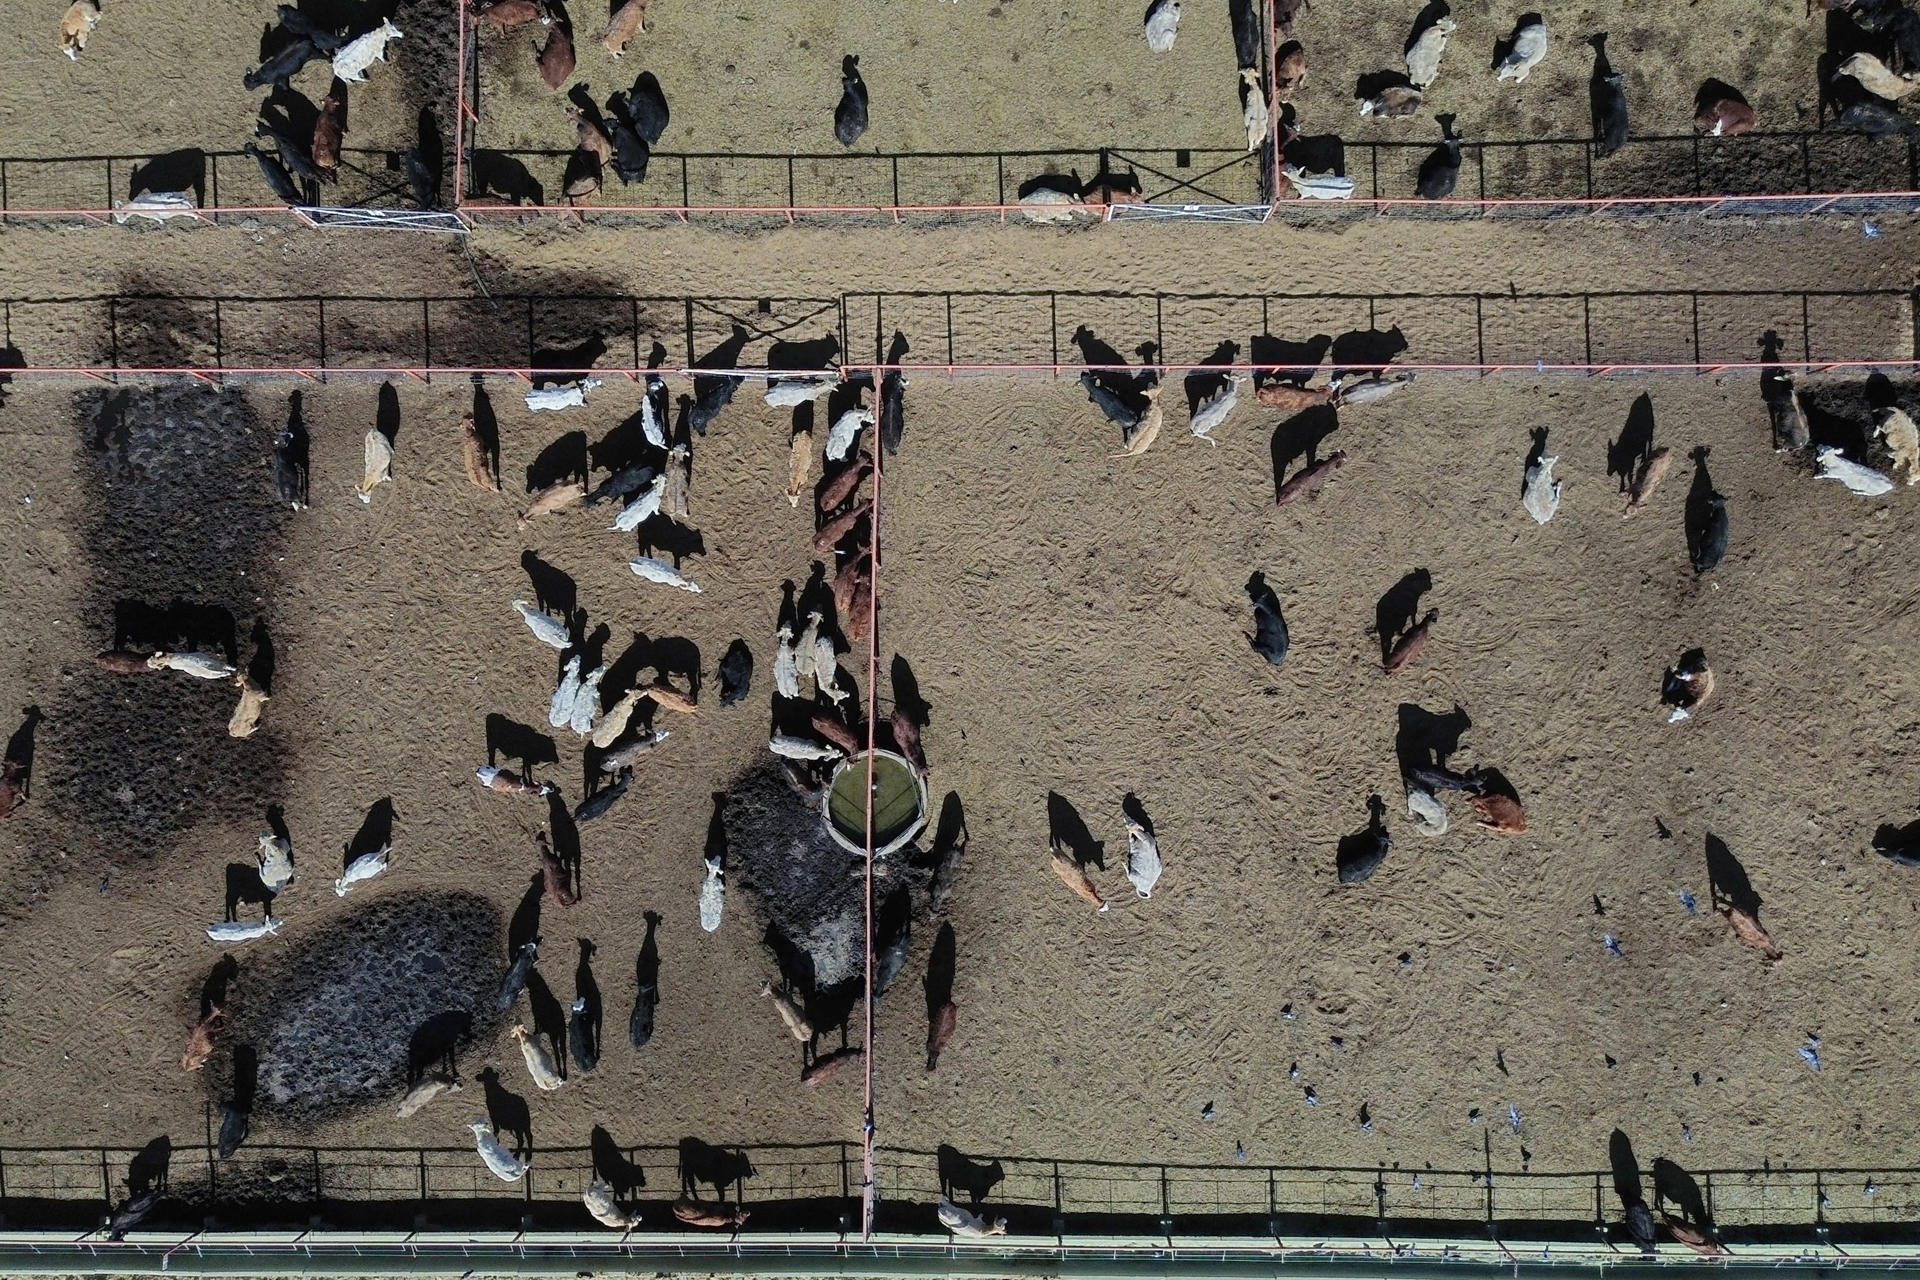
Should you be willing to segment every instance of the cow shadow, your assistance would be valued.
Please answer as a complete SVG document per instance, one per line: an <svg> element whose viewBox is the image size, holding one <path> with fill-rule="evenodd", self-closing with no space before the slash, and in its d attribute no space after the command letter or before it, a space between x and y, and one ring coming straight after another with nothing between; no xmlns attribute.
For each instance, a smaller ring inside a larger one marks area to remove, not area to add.
<svg viewBox="0 0 1920 1280"><path fill-rule="evenodd" d="M562 794L556 789L545 797L548 807L548 823L551 833L551 847L567 878L579 895L584 896L585 887L582 881L583 865L583 850L578 825ZM597 780L598 771L589 781Z"/></svg>
<svg viewBox="0 0 1920 1280"><path fill-rule="evenodd" d="M162 608L135 599L123 598L115 601L115 648L142 648L155 650L196 649L215 649L229 662L237 662L237 625L232 613L222 607L197 604L178 598Z"/></svg>
<svg viewBox="0 0 1920 1280"><path fill-rule="evenodd" d="M473 1013L465 1009L449 1009L433 1014L418 1025L409 1036L407 1055L407 1083L410 1088L431 1070L438 1069L454 1080L458 1078L457 1052L460 1045L473 1041Z"/></svg>
<svg viewBox="0 0 1920 1280"><path fill-rule="evenodd" d="M936 1148L936 1164L941 1194L951 1200L957 1201L961 1192L965 1192L969 1206L978 1208L1006 1176L999 1159L981 1162L967 1156L949 1144L943 1143Z"/></svg>
<svg viewBox="0 0 1920 1280"><path fill-rule="evenodd" d="M1332 336L1325 334L1318 334L1302 342L1280 338L1270 334L1257 334L1252 336L1249 349L1256 387L1273 381L1302 387L1325 360L1332 346Z"/></svg>
<svg viewBox="0 0 1920 1280"><path fill-rule="evenodd" d="M151 1190L163 1190L167 1187L173 1147L169 1136L164 1134L151 1139L130 1160L126 1177L130 1197L137 1197Z"/></svg>
<svg viewBox="0 0 1920 1280"><path fill-rule="evenodd" d="M1343 378L1358 374L1377 375L1384 372L1396 358L1408 350L1409 343L1399 326L1383 331L1375 329L1353 330L1340 334L1333 339L1330 352L1335 376Z"/></svg>
<svg viewBox="0 0 1920 1280"><path fill-rule="evenodd" d="M594 1175L597 1179L608 1183L617 1199L626 1199L633 1191L647 1186L643 1168L629 1159L625 1152L602 1125L596 1124L589 1134L589 1147Z"/></svg>
<svg viewBox="0 0 1920 1280"><path fill-rule="evenodd" d="M563 1078L568 1074L568 1059L567 1046L568 1026L567 1011L552 991L537 968L529 969L526 989L530 1018L534 1030L547 1038L553 1049L555 1067Z"/></svg>
<svg viewBox="0 0 1920 1280"><path fill-rule="evenodd" d="M637 1028L644 1024L649 1040L652 1033L654 1008L657 1004L661 961L657 940L657 929L664 919L657 912L648 911L643 914L646 930L642 945L637 954L635 966L636 1004L633 1012L631 1026Z"/></svg>
<svg viewBox="0 0 1920 1280"><path fill-rule="evenodd" d="M777 924L769 923L763 933L762 942L772 954L783 986L790 992L799 993L803 1001L810 998L815 989L816 978L814 961L810 952L795 944Z"/></svg>
<svg viewBox="0 0 1920 1280"><path fill-rule="evenodd" d="M716 1199L727 1200L726 1187L733 1186L740 1198L744 1200L744 1179L757 1175L757 1171L743 1150L716 1147L690 1135L681 1139L678 1145L678 1169L683 1195L697 1197L699 1184L706 1183L714 1186Z"/></svg>
<svg viewBox="0 0 1920 1280"><path fill-rule="evenodd" d="M925 727L931 721L931 706L922 695L919 683L910 665L902 655L895 653L890 662L890 678L894 707L903 713L917 726Z"/></svg>
<svg viewBox="0 0 1920 1280"><path fill-rule="evenodd" d="M1117 349L1099 337L1090 326L1083 325L1076 327L1069 339L1080 352L1083 364L1094 366L1112 366L1120 376L1125 376L1125 370L1130 362Z"/></svg>
<svg viewBox="0 0 1920 1280"><path fill-rule="evenodd" d="M1615 1128L1609 1136L1608 1157L1614 1190L1624 1209L1644 1202L1641 1171L1629 1138L1621 1129Z"/></svg>
<svg viewBox="0 0 1920 1280"><path fill-rule="evenodd" d="M1433 588L1431 574L1425 567L1409 572L1384 593L1376 603L1375 626L1383 663L1387 660L1394 644L1418 616L1420 597Z"/></svg>
<svg viewBox="0 0 1920 1280"><path fill-rule="evenodd" d="M1711 514L1712 500L1717 495L1708 466L1710 450L1707 446L1699 446L1693 452L1694 472L1684 504L1684 511L1689 559L1698 562L1700 554L1700 534L1707 526Z"/></svg>
<svg viewBox="0 0 1920 1280"><path fill-rule="evenodd" d="M607 354L608 346L604 336L596 333L573 345L537 347L531 354L531 383L534 388L570 383L582 376L582 371L594 369ZM579 448L582 459L580 477L585 475L585 432L579 432Z"/></svg>
<svg viewBox="0 0 1920 1280"><path fill-rule="evenodd" d="M513 1151L517 1158L524 1160L531 1154L533 1141L530 1109L526 1099L505 1086L497 1070L490 1065L481 1070L476 1077L484 1089L486 1111L489 1123L496 1133L512 1136L514 1142Z"/></svg>
<svg viewBox="0 0 1920 1280"><path fill-rule="evenodd" d="M343 853L343 869L362 855L390 847L395 814L391 797L383 797L371 805L360 827L345 847Z"/></svg>
<svg viewBox="0 0 1920 1280"><path fill-rule="evenodd" d="M527 204L538 206L545 204L544 188L523 162L504 152L485 148L474 148L471 154L468 170L472 193L479 197L494 196L514 205Z"/></svg>
<svg viewBox="0 0 1920 1280"><path fill-rule="evenodd" d="M1707 833L1704 843L1710 889L1714 902L1722 902L1757 918L1762 902L1744 867L1722 839L1711 833Z"/></svg>
<svg viewBox="0 0 1920 1280"><path fill-rule="evenodd" d="M199 999L200 1018L206 1018L216 1006L223 1006L227 1003L229 987L239 972L239 966L232 954L223 954L220 960L213 965L202 984Z"/></svg>
<svg viewBox="0 0 1920 1280"><path fill-rule="evenodd" d="M1518 18L1508 36L1495 42L1491 59L1489 63L1489 70L1497 70L1502 62L1511 54L1517 43L1518 34L1528 26L1543 22L1542 16L1537 12L1527 12Z"/></svg>
<svg viewBox="0 0 1920 1280"><path fill-rule="evenodd" d="M10 736L6 745L4 759L14 770L14 778L23 794L30 794L35 751L36 728L45 717L37 704L24 708L22 722Z"/></svg>
<svg viewBox="0 0 1920 1280"><path fill-rule="evenodd" d="M1273 432L1270 445L1276 501L1287 478L1287 469L1299 460L1310 466L1317 461L1318 448L1338 427L1338 413L1332 405L1314 405L1278 423Z"/></svg>
<svg viewBox="0 0 1920 1280"><path fill-rule="evenodd" d="M774 340L768 346L765 362L766 368L787 371L826 371L834 369L837 365L841 347L837 336L829 334L818 338L798 341Z"/></svg>
<svg viewBox="0 0 1920 1280"><path fill-rule="evenodd" d="M584 431L571 431L562 435L545 446L526 468L526 485L528 493L536 493L550 486L566 481L585 482L589 475L589 453L587 437Z"/></svg>
<svg viewBox="0 0 1920 1280"><path fill-rule="evenodd" d="M951 1001L957 964L957 942L951 923L943 922L936 933L923 982L928 1018L932 1020L943 1006Z"/></svg>
<svg viewBox="0 0 1920 1280"><path fill-rule="evenodd" d="M1872 843L1876 851L1906 865L1920 866L1920 819L1915 819L1903 825L1884 823L1877 827Z"/></svg>
<svg viewBox="0 0 1920 1280"><path fill-rule="evenodd" d="M591 1061L598 1058L602 1043L603 997L590 965L597 948L590 940L582 938L577 940L579 955L574 975L576 1001L585 1001L578 1020L587 1060Z"/></svg>
<svg viewBox="0 0 1920 1280"><path fill-rule="evenodd" d="M1340 837L1336 844L1336 866L1343 869L1368 857L1375 848L1378 836L1385 831L1385 804L1382 795L1374 792L1367 800L1368 819L1363 827Z"/></svg>
<svg viewBox="0 0 1920 1280"><path fill-rule="evenodd" d="M1096 841L1076 808L1063 796L1050 789L1046 802L1050 845L1054 850L1067 853L1082 868L1090 864L1106 870L1104 843Z"/></svg>
<svg viewBox="0 0 1920 1280"><path fill-rule="evenodd" d="M1353 96L1356 101L1364 101L1380 94L1389 88L1402 87L1412 87L1412 82L1404 70L1381 69L1360 74L1356 79Z"/></svg>
<svg viewBox="0 0 1920 1280"><path fill-rule="evenodd" d="M271 694L276 665L277 654L264 618L256 618L249 637L254 650L246 668L246 676L249 682L267 694Z"/></svg>
<svg viewBox="0 0 1920 1280"><path fill-rule="evenodd" d="M155 156L133 169L129 179L128 200L136 199L144 193L190 192L197 207L206 208L207 153L199 148L185 148Z"/></svg>
<svg viewBox="0 0 1920 1280"><path fill-rule="evenodd" d="M385 438L390 446L396 444L401 424L401 413L396 387L390 382L382 382L377 393L375 430Z"/></svg>
<svg viewBox="0 0 1920 1280"><path fill-rule="evenodd" d="M1652 400L1649 394L1641 393L1632 403L1619 437L1609 443L1607 457L1607 473L1618 478L1620 491L1626 491L1638 466L1651 454L1655 425Z"/></svg>
<svg viewBox="0 0 1920 1280"><path fill-rule="evenodd" d="M498 416L479 376L474 374L471 408L476 436L486 457L490 476L498 485L501 444Z"/></svg>
<svg viewBox="0 0 1920 1280"><path fill-rule="evenodd" d="M257 864L236 862L225 865L225 920L231 922L238 919L238 908L243 905L262 907L264 914L269 914L276 894L264 884Z"/></svg>
<svg viewBox="0 0 1920 1280"><path fill-rule="evenodd" d="M504 759L520 763L524 774L537 765L558 763L557 746L551 736L497 713L489 713L485 720L485 734L489 764Z"/></svg>
<svg viewBox="0 0 1920 1280"><path fill-rule="evenodd" d="M1187 401L1189 416L1203 403L1220 393L1229 383L1229 373L1207 366L1231 366L1239 355L1239 343L1230 339L1222 341L1211 353L1199 362L1200 366L1187 373L1182 381Z"/></svg>
<svg viewBox="0 0 1920 1280"><path fill-rule="evenodd" d="M1451 10L1447 0L1429 0L1416 16L1403 48L1403 54L1412 50L1424 33L1441 19L1451 16Z"/></svg>
<svg viewBox="0 0 1920 1280"><path fill-rule="evenodd" d="M656 515L640 526L638 543L640 554L669 560L677 570L682 569L687 559L694 556L704 556L707 552L702 531L682 525L664 515Z"/></svg>
<svg viewBox="0 0 1920 1280"><path fill-rule="evenodd" d="M540 935L540 919L544 894L544 876L536 871L531 876L510 918L507 936L507 953L510 960L517 957L527 942L537 940Z"/></svg>
<svg viewBox="0 0 1920 1280"><path fill-rule="evenodd" d="M1450 712L1433 713L1409 702L1398 706L1398 723L1396 735L1396 754L1403 775L1416 767L1436 766L1444 768L1449 757L1458 750L1460 740L1471 727L1473 721L1457 703Z"/></svg>
<svg viewBox="0 0 1920 1280"><path fill-rule="evenodd" d="M1660 1156L1653 1161L1651 1171L1655 1207L1669 1201L1674 1204L1686 1222L1702 1229L1711 1229L1712 1221L1701 1187L1692 1175L1672 1160Z"/></svg>

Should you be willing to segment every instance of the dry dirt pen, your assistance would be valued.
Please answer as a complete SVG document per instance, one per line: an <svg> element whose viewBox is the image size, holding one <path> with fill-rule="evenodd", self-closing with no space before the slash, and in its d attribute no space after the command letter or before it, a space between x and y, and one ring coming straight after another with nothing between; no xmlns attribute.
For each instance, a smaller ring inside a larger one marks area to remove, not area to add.
<svg viewBox="0 0 1920 1280"><path fill-rule="evenodd" d="M353 376L592 375L636 377L649 371L765 376L768 372L892 367L929 372L1074 375L1083 370L1241 371L1303 380L1316 372L1386 366L1433 373L1717 371L1775 363L1812 370L1903 368L1920 361L1920 290L1851 290L1654 290L1566 293L1196 294L1054 290L874 292L803 298L709 298L612 295L391 298L368 295L244 296L138 294L0 299L0 347L10 368L52 375Z"/></svg>
<svg viewBox="0 0 1920 1280"><path fill-rule="evenodd" d="M0 172L5 173L0 205L13 220L82 210L100 216L143 191L189 190L202 210L279 211L287 206L266 184L252 158L241 151L263 102L273 99L300 131L310 132L316 104L326 95L333 71L324 59L309 62L285 91L244 89L242 76L259 65L277 17L271 0L195 0L162 8L107 4L85 52L72 62L59 52L59 13L22 0L9 0L0 10L7 36L0 44ZM446 175L452 171L456 14L444 4L343 0L307 0L298 7L319 20L360 31L390 14L404 33L361 85L349 86L346 129L339 184L319 187L317 204L411 206L401 154L413 146L436 152Z"/></svg>

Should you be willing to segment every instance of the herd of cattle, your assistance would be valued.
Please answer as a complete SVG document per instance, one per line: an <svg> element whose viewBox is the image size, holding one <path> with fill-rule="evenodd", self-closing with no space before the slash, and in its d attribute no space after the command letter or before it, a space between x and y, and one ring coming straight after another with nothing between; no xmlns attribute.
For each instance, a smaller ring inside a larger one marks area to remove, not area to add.
<svg viewBox="0 0 1920 1280"><path fill-rule="evenodd" d="M767 744L801 794L817 805L839 762L864 750L858 685L839 668L839 657L874 626L875 509L866 488L882 453L897 453L904 439L906 378L896 369L881 376L795 373L765 377L764 401L795 412L785 497L797 507L820 457L812 551L831 562L831 589L783 606L773 640L774 732ZM700 594L677 560L646 555L690 523L692 448L750 378L729 372L702 372L674 415L665 378L649 374L638 420L645 447L594 485L568 478L530 494L519 526L600 510L614 512L608 532L639 535L642 552L627 563L641 580ZM700 715L698 673L659 672L616 693L602 687L610 667L588 656L585 611L521 599L512 604L533 638L554 650L561 668L547 709L550 727L569 730L582 742L584 775L600 780L570 814L576 824L599 819L627 793L637 765L671 737L652 717ZM1869 386L1870 423L1841 423L1810 412L1792 376L1775 364L1764 371L1760 389L1776 452L1799 467L1871 498L1920 481L1920 430L1885 387ZM1443 794L1460 790L1485 831L1512 836L1529 828L1518 792L1497 768L1454 769L1432 756L1401 761L1407 811L1417 832L1438 837L1450 827ZM133 679L166 672L237 689L229 733L252 736L269 701L263 681L216 651L112 649L96 656L99 669ZM1306 370L1260 372L1251 399L1282 410L1373 405L1401 393L1414 379L1387 367L1341 371L1317 389ZM1149 365L1134 372L1091 370L1080 379L1093 407L1122 433L1121 456L1138 456L1158 439L1163 417L1161 371ZM259 919L237 919L231 884L226 918L207 927L209 939L231 945L277 934L284 926L274 904L294 883L293 845L283 828L259 837L257 889L236 896L265 908ZM1728 503L1705 476L1706 449L1695 451L1696 477L1682 513L1689 562L1696 575L1714 571L1728 552ZM1190 433L1209 442L1240 406L1245 376L1199 369L1187 374ZM802 1081L817 1085L863 1059L858 1046L822 1054L793 989L764 987L786 1029L806 1047ZM1249 645L1268 664L1283 665L1292 643L1280 595L1260 572L1246 586L1254 618ZM1694 716L1715 691L1705 652L1694 648L1663 676L1660 698L1672 723ZM1562 484L1543 429L1522 465L1521 508L1541 525L1559 512ZM1648 440L1620 468L1624 518L1650 510L1675 458ZM1341 843L1336 864L1340 883L1360 884L1382 867L1394 843L1377 806L1365 830ZM275 443L272 474L279 497L300 511L312 497L304 444L291 424ZM1437 609L1380 636L1384 674L1403 672L1439 641ZM1128 813L1127 877L1142 898L1151 896L1164 870L1159 843L1143 814ZM478 490L500 492L498 445L468 414L462 431L464 474ZM562 1087L561 1046L521 1024L510 1033L538 1090ZM1339 450L1276 482L1276 506L1311 500L1351 460ZM533 843L548 897L562 909L577 902L577 872L539 829ZM393 479L393 442L378 426L366 435L356 499L367 503ZM1102 912L1108 907L1072 842L1055 839L1049 866L1067 887ZM585 405L593 379L548 376L526 393L529 410L560 411ZM556 784L490 762L474 772L490 793L558 800ZM743 638L729 646L716 671L722 708L748 697L755 663ZM526 1177L528 1162L483 1120L471 1125L480 1159L503 1180ZM703 930L718 930L725 906L725 867L711 855L694 898ZM1732 899L1717 905L1736 934L1772 958L1780 952L1750 904ZM192 1027L183 1064L191 1071L208 1061L227 1013L217 1002ZM389 868L389 845L360 851L333 885L342 898ZM736 1227L746 1216L737 1205L685 1197L674 1207L681 1222ZM518 948L495 1003L503 1015L520 999L539 952L535 938ZM919 723L898 706L884 726L888 741L925 776ZM598 1179L587 1187L585 1204L598 1220L624 1231L639 1217ZM414 1078L399 1107L406 1116L461 1087L450 1070ZM957 1235L988 1234L1005 1228L943 1200L941 1218ZM956 1027L952 1002L929 1013L929 1070ZM654 994L641 981L630 1035L637 1049L652 1037ZM24 765L7 761L0 808L9 813L24 800ZM226 1154L244 1138L247 1118L230 1107L221 1142ZM580 1070L591 1070L594 1035L567 1036ZM669 676L693 676L684 689Z"/></svg>

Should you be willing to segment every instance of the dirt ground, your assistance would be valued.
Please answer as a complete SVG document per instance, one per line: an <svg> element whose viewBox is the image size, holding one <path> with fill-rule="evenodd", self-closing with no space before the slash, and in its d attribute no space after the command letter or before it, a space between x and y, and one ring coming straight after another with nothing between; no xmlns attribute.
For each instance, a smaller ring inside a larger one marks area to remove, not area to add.
<svg viewBox="0 0 1920 1280"><path fill-rule="evenodd" d="M97 208L128 198L141 171L116 163L109 189L106 166L70 157L155 156L187 149L230 153L253 139L254 120L270 90L247 91L242 76L259 65L268 30L277 22L274 3L201 0L163 7L106 5L85 51L73 62L60 55L58 10L11 0L0 8L0 147L7 159L7 199L10 208ZM310 0L299 6L319 19L357 31L377 25L381 12L391 12L404 35L348 94L345 172L331 196L350 203L394 186L404 195L405 178L386 156L417 144L420 111L429 110L450 139L455 11L442 4L385 5L357 0ZM250 158L240 155L217 160L218 197L223 206L278 203ZM289 115L311 130L312 108L328 93L331 65L315 59L293 78ZM179 186L178 169L163 166L156 190ZM200 204L213 203L212 172L200 192Z"/></svg>
<svg viewBox="0 0 1920 1280"><path fill-rule="evenodd" d="M883 1142L1046 1156L1262 1162L1474 1166L1489 1122L1498 1167L1599 1168L1613 1126L1691 1167L1916 1161L1892 1050L1919 1017L1896 940L1920 904L1910 872L1869 851L1874 828L1915 815L1911 563L1920 528L1907 490L1867 501L1777 460L1753 378L1423 380L1382 406L1344 410L1324 444L1350 456L1317 502L1275 509L1273 461L1319 430L1249 406L1201 445L1177 408L1152 452L1128 461L1072 382L917 375L908 388L906 444L886 475L880 661L905 656L930 707L931 790L960 797L970 837L953 906L960 1033L929 1076L919 987L934 929L919 925L904 978L879 1011L877 1108ZM241 1001L251 972L381 894L478 892L509 917L527 889L538 806L476 789L491 714L540 727L554 665L508 607L530 591L527 553L564 572L613 654L637 634L690 640L709 690L608 816L582 828L584 901L542 915L547 985L569 999L576 938L592 939L609 1022L601 1066L552 1096L532 1092L510 1041L495 1035L462 1056L531 1099L536 1145L580 1145L597 1122L626 1142L858 1140L858 1078L802 1090L797 1052L757 989L772 964L748 898L733 893L720 931L703 935L694 909L714 792L765 755L769 643L783 583L808 574L810 519L784 502L789 416L744 391L694 450L695 597L637 581L597 511L514 526L529 467L570 432L594 445L637 409L637 388L609 383L584 411L531 416L509 383L491 386L508 494L472 490L458 454L470 386L400 384L394 482L356 502L362 434L382 415L380 388L339 380L168 392L175 427L126 428L99 387L20 381L0 414L0 496L15 640L0 658L11 707L39 706L31 802L2 827L5 1104L0 1133L11 1144L197 1142L209 1091L178 1059L215 947L199 932L222 912L222 865L249 858L267 806L283 806L299 868L280 938L239 946ZM956 286L1277 291L1298 285L1257 229L1111 227L1080 233L649 235L645 255L608 230L482 233L473 249L489 288L802 296L931 280ZM1346 288L1503 291L1521 262L1554 261L1561 287L1910 287L1920 227L1833 221L1444 227L1381 222L1290 234L1290 262L1337 261ZM284 294L350 269L369 242L267 229L103 238L77 263L60 233L8 233L10 297L142 288ZM276 650L274 695L255 739L227 738L228 692L179 678L113 679L87 665L112 639L118 600L225 609L244 660L258 618ZM1534 829L1517 837L1412 832L1395 783L1401 704L1468 721L1452 763L1498 766L1523 796ZM253 1141L460 1145L479 1096L397 1120L384 1108L301 1128L260 1117ZM1381 595L1421 568L1441 617L1426 656L1402 676L1382 677L1372 625ZM1643 394L1676 468L1646 513L1625 522L1606 460ZM1769 965L1706 909L1709 835L1745 867L1786 958ZM1046 870L1049 792L1071 804L1108 851L1097 917ZM1726 563L1695 579L1680 516L1699 446L1732 518ZM446 244L381 240L384 289L449 294L471 285L468 260ZM394 808L392 870L343 902L326 891L341 851L382 797ZM267 456L296 388L312 442L312 510L275 504ZM646 911L660 911L661 997L655 1041L637 1054L620 1040ZM1696 644L1713 659L1721 690L1695 722L1666 726L1655 703L1661 670ZM1384 869L1360 887L1336 884L1334 852L1380 794L1395 842ZM1244 582L1259 569L1283 600L1294 649L1277 671L1250 652ZM1150 902L1120 878L1128 791L1157 825L1168 872ZM1524 456L1542 426L1567 486L1558 518L1537 527L1518 505ZM747 704L713 705L713 665L736 636L760 659ZM577 799L581 755L565 732L548 775ZM1809 1031L1821 1036L1820 1074L1795 1055ZM1840 378L1807 382L1849 412Z"/></svg>
<svg viewBox="0 0 1920 1280"><path fill-rule="evenodd" d="M580 62L567 91L583 87L600 102L643 70L657 75L673 115L659 146L665 153L746 153L731 164L691 161L685 194L694 204L785 203L790 180L799 203L940 203L997 199L992 161L902 159L899 172L857 158L871 153L1060 151L1006 161L1013 185L1052 168L1089 168L1089 150L1116 148L1120 170L1138 163L1180 179L1227 160L1244 142L1226 0L1186 4L1174 49L1162 55L1147 49L1134 11L1048 3L909 3L869 0L807 15L738 4L660 10L618 63L593 41L604 24L600 6L574 13ZM1672 8L1648 3L1562 7L1546 14L1554 44L1525 84L1499 84L1489 68L1520 13L1472 2L1451 10L1457 28L1424 110L1410 119L1360 118L1355 98L1367 78L1403 70L1402 48L1426 10L1392 12L1328 4L1302 13L1294 26L1311 68L1293 103L1295 125L1307 136L1339 135L1361 194L1410 196L1414 173L1439 136L1433 116L1446 112L1468 142L1558 144L1487 149L1483 180L1473 151L1460 195L1587 195L1591 34L1607 31L1610 63L1625 73L1636 138L1690 138L1697 90L1711 76L1742 89L1766 130L1793 132L1819 127L1818 60L1833 40L1822 20L1733 9L1677 23ZM1700 162L1704 190L1749 191L1899 189L1911 184L1909 151L1898 142L1817 138L1805 154L1797 137L1706 143ZM564 98L538 79L533 39L525 29L482 35L480 146L554 153L524 157L551 201L573 136ZM1692 142L1637 145L1591 172L1596 194L1671 193L1696 162ZM781 155L840 154L831 128L842 54L857 53L872 99L872 128L837 165L803 160L790 176ZM644 184L628 188L612 180L598 204L680 204L682 173L664 156ZM1245 167L1202 183L1222 198L1249 198L1257 172ZM1225 150L1183 166L1170 152L1183 148ZM1166 185L1149 171L1149 190Z"/></svg>

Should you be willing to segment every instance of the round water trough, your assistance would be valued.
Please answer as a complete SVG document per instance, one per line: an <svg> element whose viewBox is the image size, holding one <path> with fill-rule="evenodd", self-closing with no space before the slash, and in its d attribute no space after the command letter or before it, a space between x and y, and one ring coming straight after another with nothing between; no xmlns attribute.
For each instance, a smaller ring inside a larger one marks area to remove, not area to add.
<svg viewBox="0 0 1920 1280"><path fill-rule="evenodd" d="M924 781L906 758L894 752L877 749L844 759L837 767L824 793L822 807L828 832L836 842L853 853L864 856L866 845L866 791L869 755L872 761L874 844L876 856L887 856L912 841L927 824L928 798Z"/></svg>

